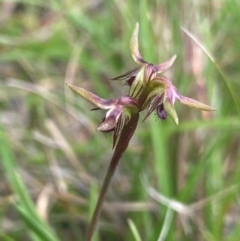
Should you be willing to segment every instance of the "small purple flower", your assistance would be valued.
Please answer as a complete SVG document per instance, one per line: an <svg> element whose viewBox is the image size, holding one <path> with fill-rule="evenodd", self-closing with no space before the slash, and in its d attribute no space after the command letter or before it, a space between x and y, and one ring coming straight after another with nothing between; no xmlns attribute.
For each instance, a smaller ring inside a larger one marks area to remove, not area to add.
<svg viewBox="0 0 240 241"><path fill-rule="evenodd" d="M115 80L124 80L130 87L129 91L129 95L136 99L139 105L141 111L147 108L147 112L144 121L155 109L160 119L166 119L168 115L172 118L175 123L178 124L178 119L177 114L174 108L174 104L176 99L183 104L203 110L207 111L211 111L215 110L215 109L202 103L184 96L179 93L176 88L169 79L161 74L170 68L176 59L176 54L170 59L166 62L155 65L152 64L143 59L141 55L139 49L138 38L139 26L137 22L130 43L130 48L132 56L134 60L139 66L132 70L124 74L112 79Z"/></svg>
<svg viewBox="0 0 240 241"><path fill-rule="evenodd" d="M113 99L109 100L103 99L91 92L71 84L66 84L69 88L96 106L93 110L104 109L108 110L97 130L104 132L109 132L113 131L113 144L114 150L99 196L93 215L86 234L86 241L91 241L102 207L104 198L108 189L109 184L121 157L127 148L130 140L134 133L138 123L140 111L147 110L144 120L155 110L159 118L165 120L169 115L177 125L178 123L178 117L174 107L175 100L177 100L183 104L203 110L210 111L216 110L215 109L200 102L181 95L169 79L162 75L162 73L172 66L176 58L176 55L166 62L156 65L150 63L143 59L139 51L138 42L138 36L139 26L137 22L130 43L130 48L133 59L139 66L113 79L114 80L124 80L129 87L129 94L118 99Z"/></svg>
<svg viewBox="0 0 240 241"><path fill-rule="evenodd" d="M178 123L178 117L174 107L175 100L178 100L180 103L206 111L212 111L216 109L197 101L181 95L176 88L168 78L162 75L167 70L172 66L176 58L176 55L164 62L157 65L150 63L143 59L139 50L138 39L139 26L137 22L130 41L130 48L131 54L134 60L139 66L113 79L114 80L124 80L129 87L129 92L127 96L123 96L118 99L107 100L103 99L89 91L79 87L69 84L67 84L69 88L96 106L95 110L98 109L108 109L104 119L97 129L98 130L104 132L114 132L113 147L123 128L129 121L133 115L147 109L147 111L144 120L155 110L160 119L166 119L169 115L177 125Z"/></svg>
<svg viewBox="0 0 240 241"><path fill-rule="evenodd" d="M92 110L104 109L108 109L108 110L103 120L97 129L98 130L102 132L109 132L113 131L114 133L113 146L114 147L117 139L121 132L123 128L129 121L131 117L131 115L139 112L139 108L138 104L135 99L129 96L123 96L118 99L113 99L109 100L103 99L91 92L77 86L71 84L67 84L68 87L76 93L78 94L96 106L97 107Z"/></svg>

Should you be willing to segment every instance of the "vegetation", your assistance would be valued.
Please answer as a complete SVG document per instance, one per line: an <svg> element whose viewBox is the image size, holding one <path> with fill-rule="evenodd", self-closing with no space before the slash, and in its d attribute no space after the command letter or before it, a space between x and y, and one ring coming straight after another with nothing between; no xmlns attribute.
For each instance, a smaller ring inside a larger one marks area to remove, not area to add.
<svg viewBox="0 0 240 241"><path fill-rule="evenodd" d="M100 111L90 111L94 106L72 93L64 83L68 83L80 86L107 99L118 98L127 93L128 87L111 79L136 67L129 50L129 41L136 22L140 25L139 39L140 49L143 58L155 64L165 61L175 54L177 58L166 74L182 94L215 107L217 112L200 112L175 103L179 119L177 127L170 118L163 121L153 115L139 124L127 150L120 161L109 188L93 241L110 240L158 241L163 240L217 240L238 241L240 236L239 203L240 150L239 146L240 112L240 87L238 79L239 72L240 44L238 36L240 17L240 4L238 0L194 1L115 1L59 0L51 1L29 0L1 1L0 5L0 165L1 169L0 202L0 240L9 241L15 240L54 241L70 240L75 241L83 240L91 216L95 207L98 195L112 155L112 135L95 131L106 112Z"/></svg>

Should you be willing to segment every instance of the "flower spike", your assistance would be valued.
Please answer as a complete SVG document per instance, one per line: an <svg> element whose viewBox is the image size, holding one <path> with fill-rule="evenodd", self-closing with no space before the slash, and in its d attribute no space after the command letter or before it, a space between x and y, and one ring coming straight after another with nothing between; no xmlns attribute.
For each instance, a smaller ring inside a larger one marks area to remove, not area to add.
<svg viewBox="0 0 240 241"><path fill-rule="evenodd" d="M168 78L162 75L162 74L172 66L176 58L176 54L168 60L157 65L154 65L144 60L140 54L138 41L139 25L137 22L130 41L130 48L131 54L134 60L138 65L137 67L119 76L112 79L113 80L124 80L129 87L128 95L123 96L117 99L104 99L89 91L77 86L70 84L66 84L70 89L82 97L96 106L93 110L106 109L107 111L105 116L97 129L102 132L113 132L113 145L114 151L99 196L95 210L87 231L86 241L91 241L101 210L103 203L109 184L121 157L128 146L130 140L134 133L138 123L140 112L146 109L146 114L143 120L145 120L151 113L155 111L157 115L161 120L165 120L169 115L176 125L178 125L179 121L174 105L176 100L185 105L207 111L211 111L216 110L212 107L204 104L200 102L184 96L179 93L177 89Z"/></svg>

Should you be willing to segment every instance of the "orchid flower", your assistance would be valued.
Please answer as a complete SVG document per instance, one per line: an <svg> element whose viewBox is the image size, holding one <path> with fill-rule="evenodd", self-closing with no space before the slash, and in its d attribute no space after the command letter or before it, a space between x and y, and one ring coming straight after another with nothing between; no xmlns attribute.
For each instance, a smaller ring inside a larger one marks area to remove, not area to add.
<svg viewBox="0 0 240 241"><path fill-rule="evenodd" d="M216 110L212 107L204 104L200 102L184 96L179 93L177 89L168 78L162 75L162 74L170 68L176 59L176 54L168 60L164 62L157 65L150 63L143 59L139 50L138 37L139 27L138 22L136 25L130 41L130 50L134 61L140 66L124 74L117 77L113 78L113 80L124 80L130 87L129 92L129 96L131 96L137 100L141 111L147 108L147 113L144 120L156 109L157 116L161 119L166 119L168 115L172 118L176 125L179 123L177 114L174 108L174 104L176 99L181 103L185 105L207 111L211 111Z"/></svg>
<svg viewBox="0 0 240 241"><path fill-rule="evenodd" d="M134 133L138 123L140 112L146 109L146 114L144 120L153 112L155 111L158 117L165 120L169 115L177 125L179 121L174 105L175 101L176 100L185 105L207 111L211 111L216 110L212 107L204 104L200 102L184 96L179 93L177 89L168 78L162 75L167 70L172 66L176 58L176 55L164 62L157 65L150 63L143 59L139 51L138 38L139 26L137 22L130 41L130 48L131 54L134 60L139 66L113 79L114 80L124 80L130 88L128 94L117 99L103 99L93 93L82 88L71 84L66 84L70 89L96 106L93 110L106 109L107 111L105 116L97 129L102 132L113 132L113 146L114 150L98 199L97 204L88 228L86 236L86 241L91 241L92 237L94 233L104 200L106 194L111 180L120 159L128 146L130 140Z"/></svg>
<svg viewBox="0 0 240 241"><path fill-rule="evenodd" d="M91 92L77 86L70 84L66 84L70 89L84 98L96 106L97 107L91 110L105 109L109 109L106 114L101 123L97 129L102 132L109 132L114 131L113 137L114 135L113 142L113 147L115 146L117 139L121 132L124 126L130 121L131 115L139 112L138 104L135 99L129 96L123 96L118 99L111 99L109 100L103 99Z"/></svg>

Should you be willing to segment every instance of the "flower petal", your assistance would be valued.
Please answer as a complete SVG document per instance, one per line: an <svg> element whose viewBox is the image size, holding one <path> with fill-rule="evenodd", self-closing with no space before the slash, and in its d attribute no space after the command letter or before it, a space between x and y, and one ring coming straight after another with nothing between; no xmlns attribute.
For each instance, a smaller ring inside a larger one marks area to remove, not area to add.
<svg viewBox="0 0 240 241"><path fill-rule="evenodd" d="M153 65L153 64L149 64L145 66L144 69L144 79L145 83L147 83L152 80L157 76L157 70L156 66Z"/></svg>
<svg viewBox="0 0 240 241"><path fill-rule="evenodd" d="M174 55L172 58L156 66L158 74L162 73L169 69L173 64L177 56L178 55Z"/></svg>
<svg viewBox="0 0 240 241"><path fill-rule="evenodd" d="M168 85L168 81L164 81L166 80L161 77L163 77L165 78L163 75L152 80L148 83L146 89L147 87L148 95L146 97L142 106L142 109L144 109L152 102L152 98L155 98L155 96L161 96L165 90ZM166 79L168 80L167 77Z"/></svg>
<svg viewBox="0 0 240 241"><path fill-rule="evenodd" d="M136 67L136 68L125 73L121 75L111 79L112 80L125 80L131 87L131 83L128 83L128 81L132 78L134 79L139 71L141 67L140 65L140 67Z"/></svg>
<svg viewBox="0 0 240 241"><path fill-rule="evenodd" d="M156 112L159 118L163 120L167 120L166 119L168 115L164 108L163 104L159 105L156 109Z"/></svg>
<svg viewBox="0 0 240 241"><path fill-rule="evenodd" d="M108 109L112 108L116 104L118 100L109 100L103 99L93 93L82 88L71 84L66 83L67 86L73 91L81 96L85 99L87 100L98 107L99 108L104 109Z"/></svg>
<svg viewBox="0 0 240 241"><path fill-rule="evenodd" d="M145 67L141 68L133 81L130 88L129 92L129 96L133 97L133 98L137 99L141 93L142 89L143 91L144 79L144 68Z"/></svg>
<svg viewBox="0 0 240 241"><path fill-rule="evenodd" d="M116 144L118 138L123 129L123 127L127 124L130 119L131 118L126 117L128 116L122 115L119 118L119 119L114 130L113 139L113 144L112 148L114 148Z"/></svg>
<svg viewBox="0 0 240 241"><path fill-rule="evenodd" d="M112 116L108 117L110 118L104 118L102 123L101 123L97 129L97 130L103 132L107 132L105 133L113 131L116 125L116 118L115 118Z"/></svg>
<svg viewBox="0 0 240 241"><path fill-rule="evenodd" d="M158 106L162 104L163 97L161 96L163 95L158 94L160 95L157 95L153 97L152 98L148 104L148 109L146 114L143 120L144 122L148 116L156 109L158 108Z"/></svg>
<svg viewBox="0 0 240 241"><path fill-rule="evenodd" d="M181 95L178 95L177 98L181 104L187 105L191 107L197 108L205 111L215 111L216 109L212 107L195 100Z"/></svg>
<svg viewBox="0 0 240 241"><path fill-rule="evenodd" d="M139 25L137 22L131 38L130 43L130 50L133 58L136 63L141 64L147 64L148 62L144 60L143 59L139 51L138 39Z"/></svg>
<svg viewBox="0 0 240 241"><path fill-rule="evenodd" d="M98 130L103 132L107 132L113 130L115 128L119 118L123 111L123 106L121 105L117 105L111 109L107 112L105 117L103 121L99 126L97 129Z"/></svg>
<svg viewBox="0 0 240 241"><path fill-rule="evenodd" d="M172 103L167 100L164 102L163 103L164 108L167 113L172 119L175 123L177 126L179 122L177 114L175 109Z"/></svg>

